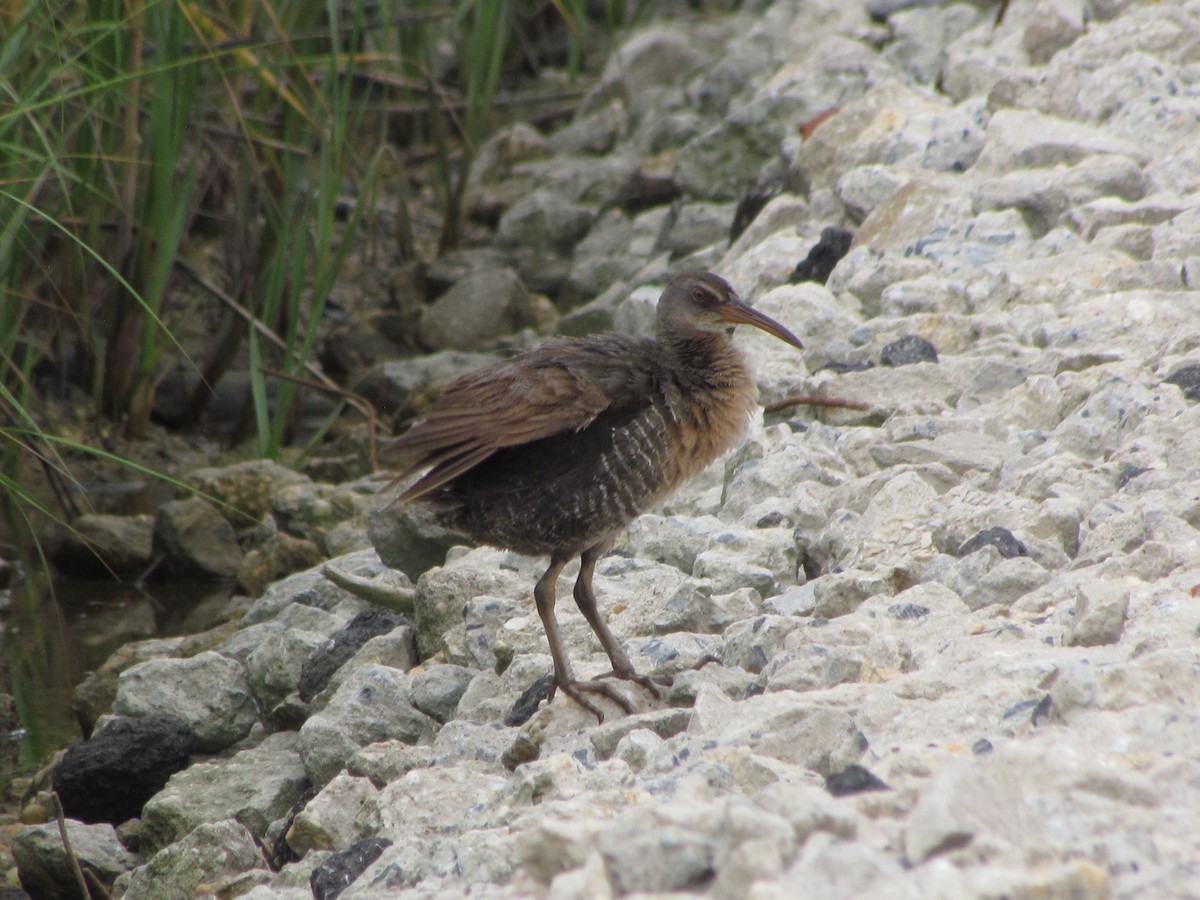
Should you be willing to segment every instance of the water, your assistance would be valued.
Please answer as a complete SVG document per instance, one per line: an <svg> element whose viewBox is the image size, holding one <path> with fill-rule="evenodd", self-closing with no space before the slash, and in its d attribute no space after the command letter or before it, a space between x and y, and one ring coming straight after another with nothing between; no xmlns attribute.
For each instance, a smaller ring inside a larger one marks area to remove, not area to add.
<svg viewBox="0 0 1200 900"><path fill-rule="evenodd" d="M0 798L4 797L14 777L30 774L60 749L81 738L71 705L74 688L123 644L144 639L194 633L205 630L225 606L232 591L228 585L208 583L153 584L146 589L105 581L55 582L52 592L32 579L0 595L0 692L15 697L19 728L13 735L4 724L4 710L0 711L0 738Z"/></svg>

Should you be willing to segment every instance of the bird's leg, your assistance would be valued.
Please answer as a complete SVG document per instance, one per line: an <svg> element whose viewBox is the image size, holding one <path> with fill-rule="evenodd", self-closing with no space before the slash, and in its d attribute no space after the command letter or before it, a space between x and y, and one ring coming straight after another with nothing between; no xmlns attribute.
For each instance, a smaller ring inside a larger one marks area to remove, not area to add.
<svg viewBox="0 0 1200 900"><path fill-rule="evenodd" d="M583 698L582 692L598 693L611 699L629 714L633 712L633 706L616 691L607 685L576 681L561 636L554 613L558 577L567 560L554 557L547 570L537 583L534 590L535 602L546 633L554 665L555 687L561 688L564 693L603 722L605 716L595 705ZM553 691L549 698L553 699Z"/></svg>
<svg viewBox="0 0 1200 900"><path fill-rule="evenodd" d="M651 677L638 674L628 657L600 614L592 585L592 580L597 560L608 546L603 543L586 549L581 556L581 568L574 586L573 594L577 605L601 643L613 666L612 672L599 677L613 677L634 682L646 688L657 700L660 696L659 688Z"/></svg>

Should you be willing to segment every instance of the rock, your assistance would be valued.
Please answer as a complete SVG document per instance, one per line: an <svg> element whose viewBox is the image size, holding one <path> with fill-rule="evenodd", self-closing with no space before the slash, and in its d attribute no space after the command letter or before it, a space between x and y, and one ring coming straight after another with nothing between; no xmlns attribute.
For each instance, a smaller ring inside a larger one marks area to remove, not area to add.
<svg viewBox="0 0 1200 900"><path fill-rule="evenodd" d="M420 414L443 385L466 373L496 361L495 355L447 350L441 352L409 359L386 361L375 368L356 386L356 390L381 409L394 410L397 416L412 417Z"/></svg>
<svg viewBox="0 0 1200 900"><path fill-rule="evenodd" d="M630 549L635 556L667 564L686 572L691 572L697 556L708 546L713 534L723 530L723 523L715 517L662 517L654 515L643 515L631 522L628 529L627 542Z"/></svg>
<svg viewBox="0 0 1200 900"><path fill-rule="evenodd" d="M412 677L411 700L415 707L439 722L444 723L453 717L462 696L476 673L472 670L460 666L448 665L433 665Z"/></svg>
<svg viewBox="0 0 1200 900"><path fill-rule="evenodd" d="M652 27L630 36L612 55L605 65L598 88L605 95L637 96L655 86L680 84L705 65L706 57L702 48L675 28Z"/></svg>
<svg viewBox="0 0 1200 900"><path fill-rule="evenodd" d="M1039 563L1028 557L1004 558L999 550L990 544L958 561L942 556L932 559L923 576L924 580L935 580L956 592L971 609L979 609L993 605L1006 608L1050 579L1050 575Z"/></svg>
<svg viewBox="0 0 1200 900"><path fill-rule="evenodd" d="M349 886L393 843L385 838L372 837L359 840L343 851L330 855L312 874L310 882L312 895L317 900L334 900Z"/></svg>
<svg viewBox="0 0 1200 900"><path fill-rule="evenodd" d="M1032 10L1022 37L1022 46L1034 64L1039 65L1049 62L1056 53L1070 45L1084 33L1085 14L1083 2L1057 3L1050 0L1041 0Z"/></svg>
<svg viewBox="0 0 1200 900"><path fill-rule="evenodd" d="M492 551L475 551L452 560L448 558L445 567L431 569L421 576L417 584L416 615L418 646L423 657L431 656L444 646L445 636L462 621L464 604L474 598L485 596L529 596L537 576L530 580L520 578L517 572L500 568L499 561L512 558L512 554L497 554Z"/></svg>
<svg viewBox="0 0 1200 900"><path fill-rule="evenodd" d="M632 810L602 832L597 844L609 878L618 894L637 892L666 892L698 888L711 880L715 873L716 841L703 829L698 829L695 822L680 822L656 810Z"/></svg>
<svg viewBox="0 0 1200 900"><path fill-rule="evenodd" d="M121 672L140 662L150 659L178 656L182 638L159 638L126 644L117 650L97 669L89 674L75 689L72 704L75 715L84 734L90 735L98 719L111 711L116 695L118 677Z"/></svg>
<svg viewBox="0 0 1200 900"><path fill-rule="evenodd" d="M51 900L76 900L80 893L72 863L68 859L57 824L53 822L21 828L12 839L12 852L22 888L29 896ZM105 888L111 890L117 877L137 865L140 858L123 847L111 824L85 824L68 818L66 829L71 848L81 870L91 873Z"/></svg>
<svg viewBox="0 0 1200 900"><path fill-rule="evenodd" d="M1187 400L1200 401L1200 365L1193 365L1179 367L1163 380L1180 388Z"/></svg>
<svg viewBox="0 0 1200 900"><path fill-rule="evenodd" d="M329 782L294 818L286 837L289 845L300 857L316 849L347 851L355 844L355 820L367 800L377 792L368 779L350 776L343 772Z"/></svg>
<svg viewBox="0 0 1200 900"><path fill-rule="evenodd" d="M200 763L174 775L164 788L147 803L142 816L140 832L143 852L152 853L176 843L206 824L217 825L235 820L257 838L263 839L271 822L281 817L296 803L307 784L297 749L298 741L295 732L281 732L270 736L257 746L241 751L229 758Z"/></svg>
<svg viewBox="0 0 1200 900"><path fill-rule="evenodd" d="M930 342L916 335L907 335L898 341L889 344L882 349L880 359L882 365L890 367L897 367L922 362L936 363L938 359L936 350Z"/></svg>
<svg viewBox="0 0 1200 900"><path fill-rule="evenodd" d="M305 484L309 479L270 460L254 460L221 467L197 469L188 476L188 484L225 504L221 509L240 527L259 524L265 515L271 511L271 498L274 491L286 485Z"/></svg>
<svg viewBox="0 0 1200 900"><path fill-rule="evenodd" d="M837 263L849 251L854 234L850 230L833 226L827 226L822 230L819 242L810 249L807 256L797 264L789 280L792 284L810 281L825 284Z"/></svg>
<svg viewBox="0 0 1200 900"><path fill-rule="evenodd" d="M753 181L754 177L768 157L766 149L745 129L734 126L717 126L692 139L679 153L672 179L689 195L716 202L732 202Z"/></svg>
<svg viewBox="0 0 1200 900"><path fill-rule="evenodd" d="M876 776L864 767L854 764L838 772L832 773L825 779L827 789L832 796L845 796L868 791L889 790L888 786Z"/></svg>
<svg viewBox="0 0 1200 900"><path fill-rule="evenodd" d="M149 570L152 560L153 520L148 516L84 515L73 520L72 528L53 552L54 567L67 576L75 578L123 576L141 576Z"/></svg>
<svg viewBox="0 0 1200 900"><path fill-rule="evenodd" d="M532 297L518 274L508 267L496 270L475 272L462 278L428 308L420 326L420 340L431 350L473 350L492 343L500 337L537 324Z"/></svg>
<svg viewBox="0 0 1200 900"><path fill-rule="evenodd" d="M681 203L673 206L671 212L663 223L654 249L669 253L674 260L717 243L725 241L734 212L734 204L692 203Z"/></svg>
<svg viewBox="0 0 1200 900"><path fill-rule="evenodd" d="M145 864L134 869L127 878L123 896L129 900L152 900L166 896L194 896L198 888L228 876L238 876L254 870L266 870L266 863L251 834L237 822L228 820L216 823L200 825L182 840L161 850Z"/></svg>
<svg viewBox="0 0 1200 900"><path fill-rule="evenodd" d="M414 707L410 699L410 679L404 672L374 663L356 671L343 682L322 711L310 717L300 729L300 750L306 771L312 784L323 785L341 770L358 749L376 741L395 739L412 744L431 741L437 730L437 723Z"/></svg>
<svg viewBox="0 0 1200 900"><path fill-rule="evenodd" d="M546 190L536 190L516 203L500 219L497 235L500 246L515 251L539 250L562 255L569 254L591 227L595 214L592 209L580 203L566 202L559 196Z"/></svg>
<svg viewBox="0 0 1200 900"><path fill-rule="evenodd" d="M326 641L325 637L319 633L286 627L279 623L266 623L258 626L251 626L242 633L256 629L260 637L243 660L252 693L259 706L269 714L293 692L301 681L302 668L307 659ZM219 644L218 651L236 655L232 648Z"/></svg>
<svg viewBox="0 0 1200 900"><path fill-rule="evenodd" d="M259 718L243 664L209 650L189 659L154 659L134 665L120 674L113 708L115 713L131 716L170 715L179 717L195 734L195 751L210 753L222 750L245 737Z"/></svg>
<svg viewBox="0 0 1200 900"><path fill-rule="evenodd" d="M624 104L615 100L606 106L589 112L582 110L569 125L553 134L548 141L549 149L556 153L589 153L602 154L611 151L628 129L628 115Z"/></svg>
<svg viewBox="0 0 1200 900"><path fill-rule="evenodd" d="M1099 646L1118 642L1124 629L1129 605L1129 591L1127 585L1105 581L1082 585L1077 588L1075 619L1067 641L1075 646Z"/></svg>
<svg viewBox="0 0 1200 900"><path fill-rule="evenodd" d="M341 524L369 511L377 504L374 488L359 482L350 486L301 482L277 486L271 493L271 513L282 532L306 539L329 551L328 536Z"/></svg>
<svg viewBox="0 0 1200 900"><path fill-rule="evenodd" d="M629 750L628 738L636 733L653 735L658 739L652 743L657 746L664 739L686 731L691 718L691 711L679 709L667 709L625 717L614 722L605 722L588 736L595 749L599 759L604 760L621 753L622 744Z"/></svg>
<svg viewBox="0 0 1200 900"><path fill-rule="evenodd" d="M864 739L845 712L806 706L796 700L803 695L788 691L752 697L735 705L717 691L700 690L688 733L718 740L751 745L758 754L824 773L835 771L856 760L864 748Z"/></svg>
<svg viewBox="0 0 1200 900"><path fill-rule="evenodd" d="M931 8L918 6L889 14L888 21L893 37L891 44L885 48L884 56L919 82L929 84L937 83L946 59L948 45L978 22L981 14L970 5L957 3Z"/></svg>
<svg viewBox="0 0 1200 900"><path fill-rule="evenodd" d="M471 171L471 180L476 183L498 181L509 176L515 166L527 161L544 158L547 154L547 141L536 129L526 123L518 122L497 131L487 138L477 152ZM479 251L465 250L441 256L431 265L430 272L435 285L442 281L443 290L461 277L461 272L474 266ZM490 257L484 261L490 267Z"/></svg>
<svg viewBox="0 0 1200 900"><path fill-rule="evenodd" d="M506 882L510 879L516 858L509 839L490 849L478 845L480 841L496 837L482 820L475 819L496 802L507 780L499 775L458 766L447 769L415 769L383 788L373 800L369 800L360 820L368 832L394 842L361 878L364 889L387 875L387 871L399 872L407 885L453 874L465 881Z"/></svg>
<svg viewBox="0 0 1200 900"><path fill-rule="evenodd" d="M368 514L368 534L372 545L385 565L399 570L411 579L419 578L422 573L443 563L449 548L461 544L462 537L438 525L427 512L419 507L397 511L395 506L381 505Z"/></svg>
<svg viewBox="0 0 1200 900"><path fill-rule="evenodd" d="M1025 545L1020 541L1007 529L1000 527L992 527L979 532L962 544L955 553L957 557L962 558L981 549L986 546L992 546L996 548L1002 557L1008 559L1020 556L1028 556L1029 552Z"/></svg>
<svg viewBox="0 0 1200 900"><path fill-rule="evenodd" d="M975 165L980 172L998 172L1016 168L1048 168L1060 165L1073 165L1088 157L1099 154L1119 154L1144 164L1147 159L1144 149L1134 142L1116 136L1104 130L1027 110L1001 109L994 113L988 125L986 142Z"/></svg>
<svg viewBox="0 0 1200 900"><path fill-rule="evenodd" d="M293 573L311 568L321 562L323 555L319 548L311 541L280 533L274 533L260 546L250 550L241 560L236 577L238 586L250 597L259 596L269 584Z"/></svg>
<svg viewBox="0 0 1200 900"><path fill-rule="evenodd" d="M407 618L397 613L376 608L370 608L362 612L329 638L328 642L312 650L302 661L297 684L300 700L308 702L327 686L333 675L371 639L377 636L389 634L396 629L412 625Z"/></svg>
<svg viewBox="0 0 1200 900"><path fill-rule="evenodd" d="M163 556L163 562L156 572L160 577L201 579L232 578L237 574L241 559L241 552L229 522L209 503L199 498L171 501L159 507L154 524L154 539L155 551Z"/></svg>
<svg viewBox="0 0 1200 900"><path fill-rule="evenodd" d="M141 815L143 804L164 787L171 776L186 767L195 739L192 730L180 720L169 715L151 715L140 719L112 719L86 742L69 748L54 768L53 784L67 817L91 824L103 822L116 825Z"/></svg>

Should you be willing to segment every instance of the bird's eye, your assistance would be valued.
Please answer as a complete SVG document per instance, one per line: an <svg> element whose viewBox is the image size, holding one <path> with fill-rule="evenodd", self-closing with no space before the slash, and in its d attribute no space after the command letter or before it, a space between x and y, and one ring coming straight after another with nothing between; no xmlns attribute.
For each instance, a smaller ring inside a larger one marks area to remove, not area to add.
<svg viewBox="0 0 1200 900"><path fill-rule="evenodd" d="M693 292L693 300L699 303L706 303L710 298L708 292L701 288L696 288Z"/></svg>

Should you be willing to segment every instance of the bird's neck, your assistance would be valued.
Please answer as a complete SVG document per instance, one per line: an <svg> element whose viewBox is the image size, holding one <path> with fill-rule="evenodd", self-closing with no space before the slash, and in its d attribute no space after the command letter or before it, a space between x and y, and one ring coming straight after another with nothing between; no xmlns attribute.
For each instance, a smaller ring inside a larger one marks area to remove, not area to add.
<svg viewBox="0 0 1200 900"><path fill-rule="evenodd" d="M696 329L677 329L659 339L666 353L675 364L674 369L679 380L686 386L698 389L729 388L739 388L752 383L752 378L744 356L740 350L724 332Z"/></svg>

